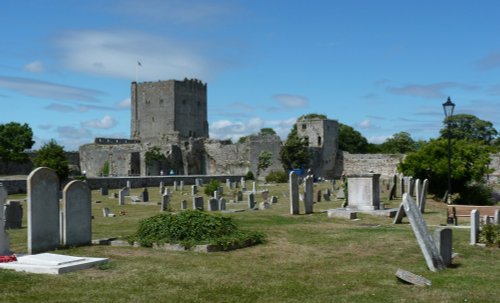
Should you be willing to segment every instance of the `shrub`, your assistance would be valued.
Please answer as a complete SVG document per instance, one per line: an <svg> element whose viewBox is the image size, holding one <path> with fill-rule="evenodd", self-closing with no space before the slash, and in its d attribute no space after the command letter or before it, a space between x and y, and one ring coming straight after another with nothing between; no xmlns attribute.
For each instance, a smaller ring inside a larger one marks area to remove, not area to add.
<svg viewBox="0 0 500 303"><path fill-rule="evenodd" d="M245 179L248 180L255 180L254 174L250 171L249 170L246 174Z"/></svg>
<svg viewBox="0 0 500 303"><path fill-rule="evenodd" d="M255 232L248 232L238 230L236 225L232 218L209 214L200 211L192 210L187 210L178 214L164 213L140 221L137 233L128 240L138 241L141 246L151 247L154 243L160 244L167 243L180 243L186 246L191 246L197 244L219 244L223 249L227 249L234 245L249 244L255 244L263 242L264 237L261 233Z"/></svg>
<svg viewBox="0 0 500 303"><path fill-rule="evenodd" d="M494 205L495 203L492 194L493 191L491 187L485 184L479 183L475 184L466 186L466 190L460 193L458 198L453 200L453 203L457 204L486 205Z"/></svg>
<svg viewBox="0 0 500 303"><path fill-rule="evenodd" d="M489 246L496 246L500 248L500 225L492 224L487 224L482 227L482 229L480 233L480 242L485 244Z"/></svg>
<svg viewBox="0 0 500 303"><path fill-rule="evenodd" d="M215 179L211 179L209 183L204 187L204 193L208 196L213 196L214 191L218 190L221 185L221 183L220 181Z"/></svg>
<svg viewBox="0 0 500 303"><path fill-rule="evenodd" d="M271 171L265 178L266 182L271 183L269 182L282 183L287 183L288 181L288 176L286 172L282 171Z"/></svg>

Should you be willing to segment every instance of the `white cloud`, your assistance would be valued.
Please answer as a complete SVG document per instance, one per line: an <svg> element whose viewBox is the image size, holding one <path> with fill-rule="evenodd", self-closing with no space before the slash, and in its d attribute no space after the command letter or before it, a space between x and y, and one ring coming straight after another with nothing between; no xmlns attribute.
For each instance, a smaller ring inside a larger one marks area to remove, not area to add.
<svg viewBox="0 0 500 303"><path fill-rule="evenodd" d="M371 121L368 119L366 119L362 121L357 125L361 128L366 128L364 129L371 128L372 124L371 126Z"/></svg>
<svg viewBox="0 0 500 303"><path fill-rule="evenodd" d="M61 104L57 104L53 103L45 107L46 111L47 110L59 112L63 112L67 113L68 112L72 112L76 110L71 106Z"/></svg>
<svg viewBox="0 0 500 303"><path fill-rule="evenodd" d="M57 40L57 45L61 48L63 64L70 69L91 74L125 78L131 80L137 77L139 81L155 81L161 79L174 79L193 78L206 79L210 69L208 60L193 50L201 52L200 47L195 47L180 41L171 40L161 36L153 36L144 32L130 31L72 31L66 33ZM137 61L141 61L141 66L138 66Z"/></svg>
<svg viewBox="0 0 500 303"><path fill-rule="evenodd" d="M392 135L382 135L380 136L372 136L367 138L367 141L371 143L378 144L380 144L386 141L387 139L392 137Z"/></svg>
<svg viewBox="0 0 500 303"><path fill-rule="evenodd" d="M102 92L95 90L76 87L59 84L51 82L43 81L27 78L16 77L0 76L0 87L3 88L15 91L24 95L55 100L75 101L94 102L98 101L97 97L103 94Z"/></svg>
<svg viewBox="0 0 500 303"><path fill-rule="evenodd" d="M127 98L123 100L118 103L118 108L124 109L128 109L131 108L131 99L129 98Z"/></svg>
<svg viewBox="0 0 500 303"><path fill-rule="evenodd" d="M296 118L292 118L285 120L273 120L267 121L259 117L254 117L244 122L240 121L219 120L210 124L210 137L217 139L232 139L235 143L240 137L258 133L262 128L269 127L273 128L282 139L285 139L296 120Z"/></svg>
<svg viewBox="0 0 500 303"><path fill-rule="evenodd" d="M25 65L24 68L27 71L34 73L39 73L44 71L44 66L42 62L38 61L34 61Z"/></svg>
<svg viewBox="0 0 500 303"><path fill-rule="evenodd" d="M303 108L307 106L309 101L307 97L297 95L285 94L280 94L272 96L273 99L277 101L282 108Z"/></svg>
<svg viewBox="0 0 500 303"><path fill-rule="evenodd" d="M108 115L106 115L101 119L95 119L87 121L82 122L82 126L86 127L102 129L108 129L112 128L117 125L117 121L112 117Z"/></svg>

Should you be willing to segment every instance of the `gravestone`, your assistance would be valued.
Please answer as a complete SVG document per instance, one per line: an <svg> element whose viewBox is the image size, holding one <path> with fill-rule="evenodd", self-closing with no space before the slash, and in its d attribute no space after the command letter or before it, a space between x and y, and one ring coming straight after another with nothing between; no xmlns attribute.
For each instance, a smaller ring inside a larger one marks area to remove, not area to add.
<svg viewBox="0 0 500 303"><path fill-rule="evenodd" d="M218 191L219 195L223 195L224 194L224 190L223 186L219 186L218 189Z"/></svg>
<svg viewBox="0 0 500 303"><path fill-rule="evenodd" d="M267 202L269 197L269 190L264 190L261 192L261 196L262 200Z"/></svg>
<svg viewBox="0 0 500 303"><path fill-rule="evenodd" d="M149 202L149 193L147 188L144 188L143 192L142 193L142 201L145 202Z"/></svg>
<svg viewBox="0 0 500 303"><path fill-rule="evenodd" d="M417 239L419 245L426 261L428 268L432 271L436 271L444 269L446 267L433 239L428 230L427 225L421 214L420 210L409 194L405 193L403 196L403 200L404 210L409 219L412 229Z"/></svg>
<svg viewBox="0 0 500 303"><path fill-rule="evenodd" d="M348 196L349 206L355 208L359 210L378 210L380 201L379 194L380 193L379 186L379 182L380 174L373 174L355 174L347 176L348 180Z"/></svg>
<svg viewBox="0 0 500 303"><path fill-rule="evenodd" d="M226 200L224 198L220 198L219 201L219 210L223 211L226 210Z"/></svg>
<svg viewBox="0 0 500 303"><path fill-rule="evenodd" d="M256 183L254 180L252 183L252 192L255 193L256 193Z"/></svg>
<svg viewBox="0 0 500 303"><path fill-rule="evenodd" d="M123 196L129 196L130 194L130 188L126 187L125 187L121 189L123 191L122 195L123 193Z"/></svg>
<svg viewBox="0 0 500 303"><path fill-rule="evenodd" d="M164 195L165 194L166 194L170 196L172 196L173 192L167 187L165 187Z"/></svg>
<svg viewBox="0 0 500 303"><path fill-rule="evenodd" d="M414 285L421 286L430 286L432 285L431 281L423 277L402 269L397 269L396 273L395 275L401 280Z"/></svg>
<svg viewBox="0 0 500 303"><path fill-rule="evenodd" d="M70 247L88 245L92 243L92 221L91 198L91 193L87 183L75 179L66 185L63 190L63 209L64 209L62 233L62 244Z"/></svg>
<svg viewBox="0 0 500 303"><path fill-rule="evenodd" d="M491 224L490 223L490 217L488 215L484 215L483 218L483 225Z"/></svg>
<svg viewBox="0 0 500 303"><path fill-rule="evenodd" d="M219 199L219 191L217 190L216 189L213 193L213 198L217 200Z"/></svg>
<svg viewBox="0 0 500 303"><path fill-rule="evenodd" d="M182 180L181 179L180 184L179 188L180 186L180 191L183 191L184 183L184 181Z"/></svg>
<svg viewBox="0 0 500 303"><path fill-rule="evenodd" d="M267 202L263 202L259 203L259 210L263 210L268 209L270 208L270 204Z"/></svg>
<svg viewBox="0 0 500 303"><path fill-rule="evenodd" d="M208 202L208 211L219 211L219 200L216 198L210 198Z"/></svg>
<svg viewBox="0 0 500 303"><path fill-rule="evenodd" d="M200 187L201 187L201 182L199 178L196 178L195 181L195 186Z"/></svg>
<svg viewBox="0 0 500 303"><path fill-rule="evenodd" d="M271 201L270 199L271 203L271 204L275 204L278 203L278 197L276 196L271 196Z"/></svg>
<svg viewBox="0 0 500 303"><path fill-rule="evenodd" d="M401 174L400 181L400 192L401 198L402 196L405 192L405 177L402 175Z"/></svg>
<svg viewBox="0 0 500 303"><path fill-rule="evenodd" d="M182 200L181 203L181 210L185 210L188 209L188 205L187 200Z"/></svg>
<svg viewBox="0 0 500 303"><path fill-rule="evenodd" d="M102 209L103 215L103 217L115 217L116 215L111 213L109 209L110 208L105 207Z"/></svg>
<svg viewBox="0 0 500 303"><path fill-rule="evenodd" d="M192 185L191 190L191 194L192 196L196 196L197 194L197 190L198 186L196 185Z"/></svg>
<svg viewBox="0 0 500 303"><path fill-rule="evenodd" d="M164 194L161 196L160 211L162 212L167 211L169 208L170 196L166 194Z"/></svg>
<svg viewBox="0 0 500 303"><path fill-rule="evenodd" d="M389 195L388 199L391 200L395 199L396 195L396 186L393 182L393 185L392 183L389 191Z"/></svg>
<svg viewBox="0 0 500 303"><path fill-rule="evenodd" d="M426 199L428 188L428 179L425 179L423 182L422 189L420 193L420 197L418 197L420 201L419 202L419 206L422 214L425 212L426 200Z"/></svg>
<svg viewBox="0 0 500 303"><path fill-rule="evenodd" d="M101 197L102 196L107 196L109 194L108 191L108 187L106 186L104 186L100 188Z"/></svg>
<svg viewBox="0 0 500 303"><path fill-rule="evenodd" d="M339 200L345 199L345 194L343 189L342 188L338 190L336 195L336 199Z"/></svg>
<svg viewBox="0 0 500 303"><path fill-rule="evenodd" d="M312 175L308 175L305 179L305 183L304 185L305 189L304 196L304 200L305 214L309 214L313 213L313 197L314 193L313 192L313 177Z"/></svg>
<svg viewBox="0 0 500 303"><path fill-rule="evenodd" d="M435 243L446 267L450 266L452 262L452 229L448 228L439 228L435 230L434 237Z"/></svg>
<svg viewBox="0 0 500 303"><path fill-rule="evenodd" d="M398 208L397 212L394 219L393 224L401 224L403 219L406 215L404 209L404 205L402 202Z"/></svg>
<svg viewBox="0 0 500 303"><path fill-rule="evenodd" d="M293 215L298 215L300 211L299 204L299 197L298 182L298 178L297 174L293 171L289 173L289 184L290 198L289 196L290 202L290 213Z"/></svg>
<svg viewBox="0 0 500 303"><path fill-rule="evenodd" d="M159 194L162 195L164 194L164 188L165 190L164 182L162 181L160 181L159 188Z"/></svg>
<svg viewBox="0 0 500 303"><path fill-rule="evenodd" d="M498 210L495 210L494 217L494 224L499 225L500 225L500 209L496 209Z"/></svg>
<svg viewBox="0 0 500 303"><path fill-rule="evenodd" d="M178 188L177 181L174 181L173 184L173 190L174 192L178 190Z"/></svg>
<svg viewBox="0 0 500 303"><path fill-rule="evenodd" d="M417 205L419 206L420 209L420 198L422 189L422 185L420 181L420 179L416 178L418 179L414 180L415 194L415 200L417 201Z"/></svg>
<svg viewBox="0 0 500 303"><path fill-rule="evenodd" d="M8 194L5 188L0 183L0 256L10 255L11 254L10 247L10 243L8 234L5 231L4 224L5 220L4 215L4 205L6 201Z"/></svg>
<svg viewBox="0 0 500 303"><path fill-rule="evenodd" d="M28 250L28 254L35 254L57 249L60 243L60 233L59 194L59 181L57 175L51 168L41 167L32 171L27 178L27 200L28 208L27 212L28 230L28 238L27 242Z"/></svg>
<svg viewBox="0 0 500 303"><path fill-rule="evenodd" d="M241 187L242 189L246 189L246 181L244 177L241 177L240 184L241 182Z"/></svg>
<svg viewBox="0 0 500 303"><path fill-rule="evenodd" d="M133 188L131 186L131 182L132 181L128 180L126 182L126 187L129 189Z"/></svg>
<svg viewBox="0 0 500 303"><path fill-rule="evenodd" d="M252 193L251 191L248 195L248 205L249 209L253 209L255 206L255 199L253 191Z"/></svg>
<svg viewBox="0 0 500 303"><path fill-rule="evenodd" d="M231 183L230 179L226 179L226 186L228 189L232 189Z"/></svg>
<svg viewBox="0 0 500 303"><path fill-rule="evenodd" d="M243 193L242 191L238 191L237 193L237 197L236 201L243 201Z"/></svg>
<svg viewBox="0 0 500 303"><path fill-rule="evenodd" d="M329 202L330 200L330 196L328 194L324 193L323 196L323 200L324 198L325 202Z"/></svg>
<svg viewBox="0 0 500 303"><path fill-rule="evenodd" d="M317 202L321 202L322 196L322 191L320 190L317 191L316 200Z"/></svg>
<svg viewBox="0 0 500 303"><path fill-rule="evenodd" d="M127 188L123 188L119 191L118 196L118 205L125 205L125 196L127 196L126 194L128 190Z"/></svg>
<svg viewBox="0 0 500 303"><path fill-rule="evenodd" d="M193 209L195 210L199 210L203 211L204 209L204 201L202 196L194 196L193 199Z"/></svg>
<svg viewBox="0 0 500 303"><path fill-rule="evenodd" d="M411 196L413 197L414 195L415 183L415 179L414 181L413 177L409 177L408 180L408 191L407 191L410 195Z"/></svg>
<svg viewBox="0 0 500 303"><path fill-rule="evenodd" d="M475 209L471 211L470 220L470 245L474 245L478 242L478 238L480 230L480 215L479 210Z"/></svg>
<svg viewBox="0 0 500 303"><path fill-rule="evenodd" d="M5 212L4 216L5 220L5 229L18 229L22 228L23 209L20 201L14 201L10 200L12 201L8 201L5 207Z"/></svg>

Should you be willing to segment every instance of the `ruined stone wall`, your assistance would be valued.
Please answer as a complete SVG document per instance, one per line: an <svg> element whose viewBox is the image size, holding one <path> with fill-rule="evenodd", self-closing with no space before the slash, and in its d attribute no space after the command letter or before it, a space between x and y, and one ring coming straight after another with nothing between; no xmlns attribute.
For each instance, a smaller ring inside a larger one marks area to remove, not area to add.
<svg viewBox="0 0 500 303"><path fill-rule="evenodd" d="M206 154L206 168L207 174L229 174L227 175L236 174L244 175L248 172L249 162L248 158L249 152L247 144L223 144L218 140L206 140L204 146Z"/></svg>
<svg viewBox="0 0 500 303"><path fill-rule="evenodd" d="M342 160L343 171L345 175L356 174L364 174L372 172L377 174L381 174L384 178L390 177L397 173L397 166L404 157L404 154L353 154L343 151L339 153ZM341 177L338 174L338 170L336 170L337 177Z"/></svg>
<svg viewBox="0 0 500 303"><path fill-rule="evenodd" d="M34 165L33 160L36 156L36 152L28 152L29 161L25 163L21 163L9 162L7 163L0 161L0 175L27 175L34 169ZM80 169L79 152L64 152L65 156L68 162L70 169L70 174L80 174Z"/></svg>
<svg viewBox="0 0 500 303"><path fill-rule="evenodd" d="M496 153L498 154L492 154L490 155L491 159L491 161L489 165L490 168L494 170L492 173L487 176L487 181L491 183L500 183L500 153Z"/></svg>
<svg viewBox="0 0 500 303"><path fill-rule="evenodd" d="M140 172L131 170L138 170L138 163L133 163L132 161L134 157L132 153L139 153L139 158L142 151L143 154L143 148L141 144L102 145L96 144L88 144L80 146L80 167L83 174L84 171L87 177L95 177L100 176L104 164L107 160L109 164L109 175L126 176L130 174L140 174Z"/></svg>
<svg viewBox="0 0 500 303"><path fill-rule="evenodd" d="M282 147L282 143L280 137L276 135L264 135L258 136L249 136L246 142L249 152L248 156L249 166L249 170L257 177L259 159L259 155L264 151L272 152L271 164L268 168L263 171L260 171L258 177L263 179L270 171L283 171L283 167L279 159L279 155Z"/></svg>

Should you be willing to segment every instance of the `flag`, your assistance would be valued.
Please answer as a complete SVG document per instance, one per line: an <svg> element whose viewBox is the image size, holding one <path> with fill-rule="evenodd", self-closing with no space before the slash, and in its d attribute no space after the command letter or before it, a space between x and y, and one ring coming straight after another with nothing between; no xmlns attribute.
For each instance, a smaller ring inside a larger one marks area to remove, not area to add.
<svg viewBox="0 0 500 303"><path fill-rule="evenodd" d="M139 61L137 61L138 66L142 66L141 62Z"/></svg>

